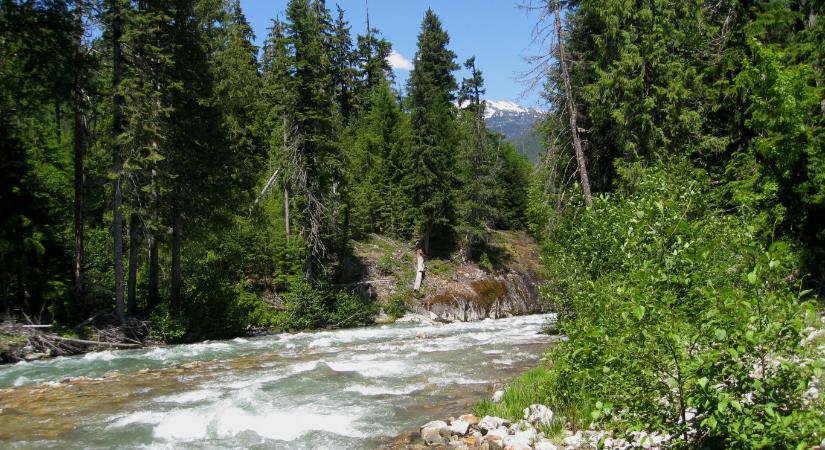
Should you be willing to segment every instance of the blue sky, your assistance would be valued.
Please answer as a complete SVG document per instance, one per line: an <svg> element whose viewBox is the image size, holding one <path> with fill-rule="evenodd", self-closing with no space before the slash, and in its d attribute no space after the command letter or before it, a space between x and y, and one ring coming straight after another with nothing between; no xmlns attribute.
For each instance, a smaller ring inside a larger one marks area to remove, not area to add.
<svg viewBox="0 0 825 450"><path fill-rule="evenodd" d="M535 52L537 48L531 46L531 34L536 18L518 7L515 0L369 0L369 12L371 25L380 30L403 59L395 56L393 61L397 67L408 65L414 57L421 21L427 8L431 7L440 18L451 39L449 47L457 54L457 61L460 65L469 57L475 55L477 67L483 71L487 87L487 98L495 100L512 100L527 106L541 106L537 92L523 93L528 86L517 78L519 74L530 68L523 58ZM243 10L254 29L258 45L262 44L271 25L271 19L283 14L287 0L240 0ZM353 34L364 33L366 25L365 0L327 0L327 4L334 12L336 2L346 11L346 17L352 27ZM407 69L399 68L395 70L398 83L405 83L408 73ZM467 74L456 71L458 81Z"/></svg>

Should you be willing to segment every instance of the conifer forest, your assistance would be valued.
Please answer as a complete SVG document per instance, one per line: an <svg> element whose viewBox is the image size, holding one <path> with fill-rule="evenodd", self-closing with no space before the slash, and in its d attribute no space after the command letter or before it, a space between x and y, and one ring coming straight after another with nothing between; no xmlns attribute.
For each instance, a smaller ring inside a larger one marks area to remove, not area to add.
<svg viewBox="0 0 825 450"><path fill-rule="evenodd" d="M393 27L324 0L290 0L272 10L267 35L257 38L239 0L0 0L0 362L0 396L0 447L133 448L138 446L304 448L602 449L825 449L825 2L818 0L547 0L460 2L462 8L517 9L529 19L533 38L511 52L533 45L518 80L540 100L542 111L531 130L542 151L534 157L492 126L485 71L500 62L457 53L437 4L422 4L412 68L402 80L390 62L396 49L381 30ZM238 401L231 386L243 382L260 394Z"/></svg>

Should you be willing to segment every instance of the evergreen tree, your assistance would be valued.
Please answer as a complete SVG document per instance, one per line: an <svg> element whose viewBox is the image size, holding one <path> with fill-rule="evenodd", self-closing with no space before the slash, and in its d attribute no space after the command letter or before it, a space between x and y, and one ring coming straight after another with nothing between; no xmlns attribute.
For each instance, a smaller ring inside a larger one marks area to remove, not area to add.
<svg viewBox="0 0 825 450"><path fill-rule="evenodd" d="M501 169L499 161L498 149L494 140L483 123L485 104L481 96L485 93L483 76L476 66L474 56L465 62L465 68L470 71L470 78L463 79L458 99L463 111L460 122L462 137L457 164L457 171L461 184L457 197L457 206L462 243L462 251L465 258L472 258L476 249L485 244L489 238L488 231L494 224L494 218L498 206L495 202L498 187L496 180Z"/></svg>
<svg viewBox="0 0 825 450"><path fill-rule="evenodd" d="M334 138L336 129L334 96L327 34L328 12L321 1L291 0L287 8L287 36L293 48L293 102L291 106L294 124L296 147L290 167L301 209L301 234L306 246L306 279L315 280L317 266L325 260L331 243L329 235L329 201L332 193L334 168L338 167L340 154Z"/></svg>
<svg viewBox="0 0 825 450"><path fill-rule="evenodd" d="M415 66L408 81L409 105L411 116L411 144L407 158L403 184L415 212L416 225L425 253L429 251L430 238L433 233L447 230L453 225L454 215L452 200L455 173L454 166L456 131L452 102L457 85L451 72L459 68L454 61L456 55L448 48L449 36L442 28L440 21L432 10L428 9L425 14L418 39L418 48L415 59Z"/></svg>

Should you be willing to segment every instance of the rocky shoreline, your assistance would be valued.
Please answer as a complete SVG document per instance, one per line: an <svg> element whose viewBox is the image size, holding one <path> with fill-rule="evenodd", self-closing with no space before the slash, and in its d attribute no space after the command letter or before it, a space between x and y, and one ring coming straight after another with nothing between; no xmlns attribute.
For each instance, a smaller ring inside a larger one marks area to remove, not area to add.
<svg viewBox="0 0 825 450"><path fill-rule="evenodd" d="M445 420L435 420L422 425L417 433L411 433L400 437L387 448L415 450L433 448L461 450L573 450L596 449L626 450L635 448L648 449L660 449L671 440L670 436L657 433L636 432L631 434L626 438L616 438L606 431L590 430L564 430L560 433L552 433L554 413L547 405L534 404L523 410L523 419L515 422L498 417L490 416L479 418L472 414L467 414Z"/></svg>

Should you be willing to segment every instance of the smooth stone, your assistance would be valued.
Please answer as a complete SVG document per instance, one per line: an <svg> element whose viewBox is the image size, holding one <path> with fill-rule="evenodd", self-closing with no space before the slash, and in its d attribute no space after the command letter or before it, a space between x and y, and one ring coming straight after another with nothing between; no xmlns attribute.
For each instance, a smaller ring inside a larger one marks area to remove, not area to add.
<svg viewBox="0 0 825 450"><path fill-rule="evenodd" d="M467 414L459 416L459 420L466 422L471 425L477 425L479 422L479 418L474 415L470 414Z"/></svg>
<svg viewBox="0 0 825 450"><path fill-rule="evenodd" d="M482 418L478 425L482 430L493 430L498 428L502 426L506 426L511 423L505 419L493 416L486 416Z"/></svg>
<svg viewBox="0 0 825 450"><path fill-rule="evenodd" d="M551 440L547 439L542 439L537 442L536 442L534 446L534 450L558 450L558 448Z"/></svg>
<svg viewBox="0 0 825 450"><path fill-rule="evenodd" d="M494 440L497 441L502 441L510 435L507 429L503 427L493 429L489 430L485 436L485 440L488 441Z"/></svg>
<svg viewBox="0 0 825 450"><path fill-rule="evenodd" d="M584 444L584 440L580 431L577 431L574 435L566 437L562 442L565 446L572 447L576 448L581 446Z"/></svg>
<svg viewBox="0 0 825 450"><path fill-rule="evenodd" d="M421 432L422 439L429 445L443 445L447 442L441 435L438 429L434 428L424 428Z"/></svg>
<svg viewBox="0 0 825 450"><path fill-rule="evenodd" d="M451 423L450 428L453 434L460 435L458 436L463 436L467 434L469 430L470 425L468 422L461 420L456 420Z"/></svg>
<svg viewBox="0 0 825 450"><path fill-rule="evenodd" d="M550 408L540 404L534 404L524 409L524 419L531 423L545 426L549 426L552 422L554 414Z"/></svg>
<svg viewBox="0 0 825 450"><path fill-rule="evenodd" d="M501 390L496 390L498 391L495 391L491 399L493 403L501 403L505 394L505 391Z"/></svg>

